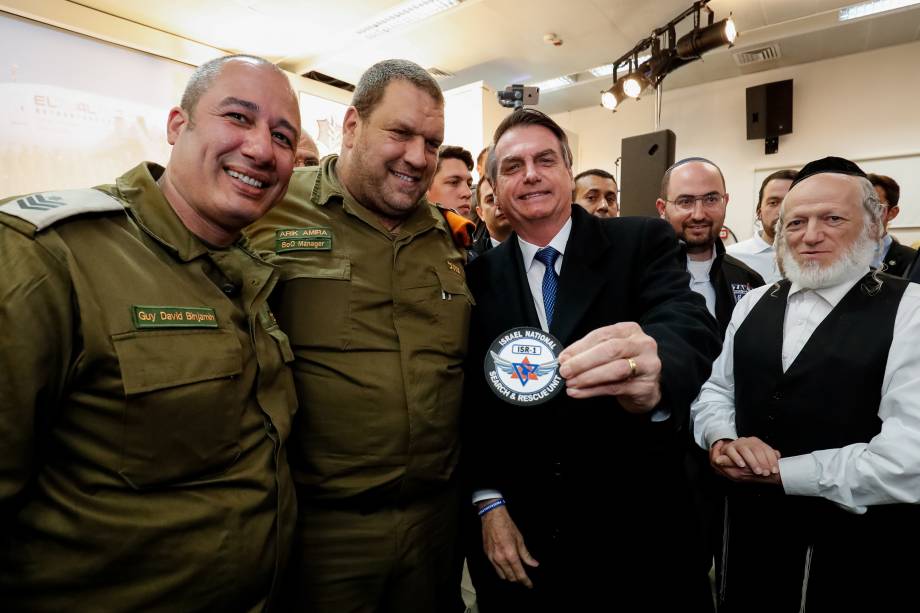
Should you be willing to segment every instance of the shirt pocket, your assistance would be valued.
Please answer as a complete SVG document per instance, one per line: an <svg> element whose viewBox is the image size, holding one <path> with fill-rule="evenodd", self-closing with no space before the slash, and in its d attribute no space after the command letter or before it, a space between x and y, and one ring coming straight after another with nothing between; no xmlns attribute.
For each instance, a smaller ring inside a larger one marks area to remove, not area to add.
<svg viewBox="0 0 920 613"><path fill-rule="evenodd" d="M462 358L466 355L468 343L468 337L471 309L474 302L471 294L463 278L452 272L435 270L440 288L440 295L442 303L438 309L439 329L443 348L448 355Z"/></svg>
<svg viewBox="0 0 920 613"><path fill-rule="evenodd" d="M344 349L349 345L351 331L349 325L352 293L351 270L351 261L344 257L314 254L299 259L287 258L282 267L282 284L274 308L280 324L294 348L303 347L314 349Z"/></svg>
<svg viewBox="0 0 920 613"><path fill-rule="evenodd" d="M171 332L159 331L123 333L112 337L121 372L125 396L120 474L129 484L138 489L169 483L184 482L224 472L238 459L241 418L251 392L240 380L242 369L242 348L235 333L225 330Z"/></svg>

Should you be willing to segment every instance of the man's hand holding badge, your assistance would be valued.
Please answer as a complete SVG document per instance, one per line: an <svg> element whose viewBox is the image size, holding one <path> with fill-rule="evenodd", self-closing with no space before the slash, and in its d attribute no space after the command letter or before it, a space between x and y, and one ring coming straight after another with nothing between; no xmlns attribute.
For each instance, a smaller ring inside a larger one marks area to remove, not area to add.
<svg viewBox="0 0 920 613"><path fill-rule="evenodd" d="M636 322L621 322L594 330L565 349L559 356L560 373L565 380L568 395L574 398L586 398L603 395L616 396L623 407L629 412L644 413L655 409L661 398L660 382L661 362L658 356L656 341L644 333Z"/></svg>

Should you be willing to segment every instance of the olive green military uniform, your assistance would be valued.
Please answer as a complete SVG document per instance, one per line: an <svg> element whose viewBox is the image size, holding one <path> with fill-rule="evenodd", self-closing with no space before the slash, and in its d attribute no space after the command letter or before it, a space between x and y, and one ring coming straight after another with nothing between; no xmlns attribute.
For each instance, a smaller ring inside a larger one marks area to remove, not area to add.
<svg viewBox="0 0 920 613"><path fill-rule="evenodd" d="M447 589L458 595L457 577L449 570L456 529L457 497L454 474L458 451L458 428L464 360L471 299L464 280L463 257L453 244L446 222L437 210L424 200L393 235L343 188L335 176L336 156L329 156L318 169L296 169L285 200L250 230L254 245L274 252L283 275L275 309L282 327L289 336L295 353L294 376L301 407L291 440L290 458L300 509L290 582L298 610L322 613L345 611L434 611L432 603Z"/></svg>
<svg viewBox="0 0 920 613"><path fill-rule="evenodd" d="M42 194L7 201L9 207L64 212L63 218L43 228L0 211L0 331L0 515L0 608L6 611L262 611L279 588L296 518L294 494L283 447L297 403L289 370L290 348L268 308L267 299L279 273L240 242L226 249L209 248L186 229L154 183L164 169L142 164L118 179L117 184L79 192L113 195L114 209L68 217L67 198Z"/></svg>

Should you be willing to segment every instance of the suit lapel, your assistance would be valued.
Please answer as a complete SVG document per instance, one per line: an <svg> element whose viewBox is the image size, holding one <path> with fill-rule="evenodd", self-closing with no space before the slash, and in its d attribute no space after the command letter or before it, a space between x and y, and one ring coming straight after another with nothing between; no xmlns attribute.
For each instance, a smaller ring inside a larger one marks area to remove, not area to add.
<svg viewBox="0 0 920 613"><path fill-rule="evenodd" d="M495 287L497 296L505 296L498 301L507 314L509 321L515 322L515 326L526 325L540 329L540 324L529 285L517 236L514 232L510 237L495 249L497 257L500 252L502 257L496 259L497 270L495 275L496 283ZM507 292L513 292L513 299L509 300Z"/></svg>
<svg viewBox="0 0 920 613"><path fill-rule="evenodd" d="M602 257L610 246L609 240L600 227L601 221L585 211L579 206L573 205L571 233L564 254L553 321L549 331L565 345L576 339L571 338L577 325L583 317L604 285L606 268Z"/></svg>

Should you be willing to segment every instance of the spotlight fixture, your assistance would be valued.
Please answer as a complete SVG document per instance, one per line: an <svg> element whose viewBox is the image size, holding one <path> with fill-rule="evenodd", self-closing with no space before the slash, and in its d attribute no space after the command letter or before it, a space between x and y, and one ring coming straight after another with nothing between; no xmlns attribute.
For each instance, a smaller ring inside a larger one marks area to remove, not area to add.
<svg viewBox="0 0 920 613"><path fill-rule="evenodd" d="M592 74L613 74L614 86L602 93L602 106L613 109L626 97L636 98L648 87L657 87L669 73L699 58L702 54L724 45L733 45L737 36L737 30L732 17L714 23L714 12L707 6L710 0L696 0L692 5L666 24L654 30L650 36L640 41L629 51L613 62L610 70L601 71L599 66L592 70ZM676 34L677 26L690 16L694 21L690 32L678 40ZM701 27L701 17L704 10L707 14L707 24ZM626 76L617 79L619 68L626 68Z"/></svg>
<svg viewBox="0 0 920 613"><path fill-rule="evenodd" d="M732 46L737 36L737 31L733 19L728 18L702 28L696 28L678 40L676 46L677 57L684 59L697 59L704 53L727 44Z"/></svg>
<svg viewBox="0 0 920 613"><path fill-rule="evenodd" d="M627 97L623 89L623 79L621 79L608 89L602 92L601 101L602 106L610 110L615 110L619 104L621 102Z"/></svg>
<svg viewBox="0 0 920 613"><path fill-rule="evenodd" d="M650 85L650 81L643 73L640 66L640 68L627 75L623 80L623 90L626 95L632 98L638 98L644 89Z"/></svg>

